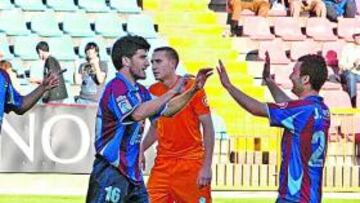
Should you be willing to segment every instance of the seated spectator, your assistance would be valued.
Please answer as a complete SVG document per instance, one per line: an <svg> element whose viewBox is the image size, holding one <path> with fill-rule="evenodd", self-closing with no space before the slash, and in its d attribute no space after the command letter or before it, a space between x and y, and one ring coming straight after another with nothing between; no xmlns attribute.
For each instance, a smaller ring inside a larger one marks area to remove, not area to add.
<svg viewBox="0 0 360 203"><path fill-rule="evenodd" d="M12 81L12 85L13 85L15 89L19 91L20 89L20 84L17 78L17 74L15 70L13 69L12 65L9 61L5 60L1 60L0 63L0 69L4 70L5 71L6 71L9 76L11 81Z"/></svg>
<svg viewBox="0 0 360 203"><path fill-rule="evenodd" d="M325 60L328 68L328 81L336 83L339 83L341 79L340 78L339 74L338 57L336 52L332 50L329 50L326 54L325 56Z"/></svg>
<svg viewBox="0 0 360 203"><path fill-rule="evenodd" d="M339 21L336 19L339 17L354 18L356 14L357 8L356 10L356 5L355 0L324 0L324 1L326 5L327 14L327 18L331 21L335 22Z"/></svg>
<svg viewBox="0 0 360 203"><path fill-rule="evenodd" d="M360 29L358 29L353 33L354 43L349 43L343 48L340 59L339 63L339 67L341 71L342 75L342 83L344 84L343 88L349 95L351 102L352 107L356 109L357 103L356 105L357 89L357 83L360 82Z"/></svg>
<svg viewBox="0 0 360 203"><path fill-rule="evenodd" d="M326 8L325 3L321 0L290 0L289 3L289 5L290 15L294 17L299 17L301 12L308 12L311 14L309 15L313 15L317 17L321 17L325 18L326 16Z"/></svg>
<svg viewBox="0 0 360 203"><path fill-rule="evenodd" d="M44 61L43 78L44 78L51 73L58 73L62 70L61 69L60 65L57 59L50 55L50 50L48 44L44 41L42 41L37 44L36 49L37 53L42 61ZM52 89L45 93L42 99L43 103L63 103L64 101L68 96L63 75L61 73L59 76L59 84L56 88Z"/></svg>
<svg viewBox="0 0 360 203"><path fill-rule="evenodd" d="M265 17L267 16L270 9L270 4L268 0L227 0L227 11L229 14L231 19L230 20L230 26L231 36L232 36L236 35L236 31L240 17L241 11L245 9L248 9L252 11L257 15L260 16Z"/></svg>
<svg viewBox="0 0 360 203"><path fill-rule="evenodd" d="M75 102L81 104L86 104L97 103L103 91L104 85L108 70L107 64L105 61L101 61L99 57L99 48L96 43L90 41L85 47L86 61L80 65L78 70L75 74L75 84L81 84L81 88L79 96L75 96Z"/></svg>

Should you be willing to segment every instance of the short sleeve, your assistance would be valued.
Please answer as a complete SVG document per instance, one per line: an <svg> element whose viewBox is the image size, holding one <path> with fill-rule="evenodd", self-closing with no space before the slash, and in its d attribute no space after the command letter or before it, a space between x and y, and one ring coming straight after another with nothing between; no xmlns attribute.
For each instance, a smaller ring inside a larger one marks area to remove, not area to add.
<svg viewBox="0 0 360 203"><path fill-rule="evenodd" d="M117 81L118 85L112 84L111 89L112 87L112 93L110 96L108 105L109 108L120 122L125 125L133 123L133 122L129 117L136 107L140 104L137 99L131 96L127 90L127 89L124 84L120 84L122 83Z"/></svg>
<svg viewBox="0 0 360 203"><path fill-rule="evenodd" d="M200 91L196 93L194 97L191 101L191 104L194 109L195 113L199 116L201 115L208 114L210 113L210 109L208 103L206 94L204 90L202 88Z"/></svg>
<svg viewBox="0 0 360 203"><path fill-rule="evenodd" d="M1 85L2 95L4 95L3 99L2 97L4 104L4 111L7 113L16 109L18 109L22 106L23 100L22 96L18 93L18 92L13 86L10 79L7 75L3 74L0 73L1 80L0 85Z"/></svg>
<svg viewBox="0 0 360 203"><path fill-rule="evenodd" d="M297 129L302 129L302 127L307 124L306 123L310 115L313 113L311 105L309 105L299 104L299 102L293 101L294 102L276 103L269 103L267 104L268 108L268 112L270 123L271 126L275 126L282 127L289 130L289 131L294 132L296 128Z"/></svg>

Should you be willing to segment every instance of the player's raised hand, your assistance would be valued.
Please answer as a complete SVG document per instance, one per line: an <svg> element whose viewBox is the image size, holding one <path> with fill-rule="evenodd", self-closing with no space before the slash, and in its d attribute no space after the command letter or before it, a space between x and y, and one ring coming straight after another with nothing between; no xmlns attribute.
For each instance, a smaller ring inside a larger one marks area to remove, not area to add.
<svg viewBox="0 0 360 203"><path fill-rule="evenodd" d="M229 78L225 67L221 60L219 58L219 63L217 67L217 71L222 85L226 88L230 87L232 85Z"/></svg>
<svg viewBox="0 0 360 203"><path fill-rule="evenodd" d="M45 90L49 90L54 88L58 86L59 84L59 77L57 73L49 73L43 80L41 84L42 85L44 86Z"/></svg>
<svg viewBox="0 0 360 203"><path fill-rule="evenodd" d="M270 69L270 57L268 51L266 51L265 54L265 61L262 75L263 79L263 80L267 81L272 80L272 78L270 72L271 72Z"/></svg>
<svg viewBox="0 0 360 203"><path fill-rule="evenodd" d="M196 90L202 89L204 86L207 80L213 73L213 69L211 68L203 68L199 70L196 76L194 86L193 88Z"/></svg>

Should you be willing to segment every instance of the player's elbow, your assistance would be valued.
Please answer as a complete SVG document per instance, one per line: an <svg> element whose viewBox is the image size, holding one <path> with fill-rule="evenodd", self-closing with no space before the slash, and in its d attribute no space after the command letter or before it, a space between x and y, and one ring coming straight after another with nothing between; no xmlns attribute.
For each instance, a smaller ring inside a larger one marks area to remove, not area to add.
<svg viewBox="0 0 360 203"><path fill-rule="evenodd" d="M134 111L131 115L131 119L134 121L138 122L145 119L146 118L144 114L140 112L136 111Z"/></svg>

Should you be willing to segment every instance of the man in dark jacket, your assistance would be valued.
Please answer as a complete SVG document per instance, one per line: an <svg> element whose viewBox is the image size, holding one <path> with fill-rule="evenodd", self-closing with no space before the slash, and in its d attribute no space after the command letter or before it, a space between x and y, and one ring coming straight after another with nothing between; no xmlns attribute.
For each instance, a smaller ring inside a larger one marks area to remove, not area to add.
<svg viewBox="0 0 360 203"><path fill-rule="evenodd" d="M45 61L43 73L44 77L50 73L53 72L53 73L57 73L61 71L61 68L59 63L56 58L50 55L49 51L49 47L47 43L44 41L42 41L37 44L36 49L37 52L41 60ZM60 74L59 77L59 86L47 92L44 96L42 100L45 103L53 102L58 103L62 103L64 99L66 99L68 96L65 84L64 78L62 74Z"/></svg>

